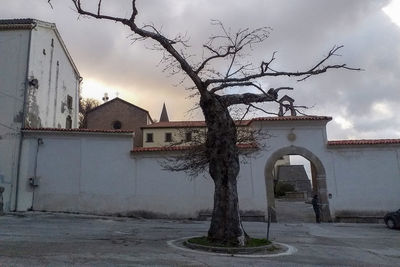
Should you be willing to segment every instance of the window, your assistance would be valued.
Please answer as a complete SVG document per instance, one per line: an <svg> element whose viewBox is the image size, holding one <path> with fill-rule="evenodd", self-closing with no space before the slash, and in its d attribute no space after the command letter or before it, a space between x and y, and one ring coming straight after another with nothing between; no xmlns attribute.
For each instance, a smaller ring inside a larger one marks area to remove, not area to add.
<svg viewBox="0 0 400 267"><path fill-rule="evenodd" d="M112 125L114 130L115 128L117 130L122 128L122 123L119 121L115 121L115 123L114 121Z"/></svg>
<svg viewBox="0 0 400 267"><path fill-rule="evenodd" d="M66 121L66 129L71 129L72 127L72 121L71 116L67 116Z"/></svg>
<svg viewBox="0 0 400 267"><path fill-rule="evenodd" d="M186 142L191 142L192 140L192 132L186 132L185 137Z"/></svg>
<svg viewBox="0 0 400 267"><path fill-rule="evenodd" d="M165 133L165 142L172 142L172 133Z"/></svg>
<svg viewBox="0 0 400 267"><path fill-rule="evenodd" d="M146 142L148 143L152 143L153 141L153 133L147 133L146 136Z"/></svg>
<svg viewBox="0 0 400 267"><path fill-rule="evenodd" d="M67 97L67 105L68 109L70 109L71 111L73 104L73 99L69 94Z"/></svg>

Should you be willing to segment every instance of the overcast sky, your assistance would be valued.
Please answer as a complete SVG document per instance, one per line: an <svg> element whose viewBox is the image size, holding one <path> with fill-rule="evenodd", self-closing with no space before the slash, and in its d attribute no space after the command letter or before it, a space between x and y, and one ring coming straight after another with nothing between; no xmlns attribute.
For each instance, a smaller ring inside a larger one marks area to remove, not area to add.
<svg viewBox="0 0 400 267"><path fill-rule="evenodd" d="M361 72L337 70L299 83L291 79L269 79L262 81L265 87L293 86L296 90L286 93L295 99L297 105L314 106L306 112L313 115L326 115L334 117L328 125L328 139L367 138L400 138L400 86L400 0L258 0L137 0L139 13L138 25L151 22L162 28L164 33L171 37L179 33L187 33L190 38L191 49L197 54L207 37L216 30L210 24L210 19L218 19L233 30L269 26L274 29L264 44L253 51L248 60L256 63L269 58L273 51L278 51L274 68L289 71L304 70L323 57L335 45L344 45L340 56L331 63L341 62L366 70ZM83 96L100 99L106 91L112 99L118 93L120 97L150 111L151 116L158 120L163 102L167 104L170 120L202 119L200 112L187 112L193 105L194 99L188 99L189 92L179 85L177 76L170 77L159 64L161 53L148 49L152 42L131 43L128 29L117 23L77 17L69 0L52 0L54 9L50 8L45 0L1 0L0 18L34 18L56 23L61 35L83 78ZM125 17L130 17L129 0L104 0L104 12ZM272 111L277 112L275 105L269 107ZM95 0L87 0L88 4L94 4Z"/></svg>

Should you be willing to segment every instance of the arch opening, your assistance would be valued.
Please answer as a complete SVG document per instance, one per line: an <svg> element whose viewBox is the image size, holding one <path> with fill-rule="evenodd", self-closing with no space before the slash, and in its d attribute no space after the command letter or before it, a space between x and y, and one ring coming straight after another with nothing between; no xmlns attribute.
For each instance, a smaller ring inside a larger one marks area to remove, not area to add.
<svg viewBox="0 0 400 267"><path fill-rule="evenodd" d="M310 169L309 174L311 189L304 197L310 199L314 194L318 195L321 209L321 222L332 222L331 218L328 200L325 168L320 160L310 151L302 147L291 146L289 147L285 147L278 150L271 154L266 163L264 173L265 177L267 194L268 212L270 214L272 222L277 222L278 220L276 205L276 185L277 180L276 178L277 174L276 163L286 157L296 155L300 156L310 162ZM299 197L299 192L290 195ZM305 206L299 206L305 209ZM307 207L311 208L311 205ZM289 207L288 211L290 211Z"/></svg>

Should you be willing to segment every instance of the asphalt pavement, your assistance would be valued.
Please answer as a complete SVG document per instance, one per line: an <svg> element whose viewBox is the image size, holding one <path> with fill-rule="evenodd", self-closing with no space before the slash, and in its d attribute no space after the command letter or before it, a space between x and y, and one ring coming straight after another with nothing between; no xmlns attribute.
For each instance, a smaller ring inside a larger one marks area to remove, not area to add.
<svg viewBox="0 0 400 267"><path fill-rule="evenodd" d="M185 237L205 235L209 225L208 221L155 220L63 214L41 213L31 213L10 214L0 217L0 266L193 266L349 266L400 266L400 231L387 229L383 224L341 224L285 223L271 224L271 239L294 247L296 252L290 255L272 257L248 258L233 256L210 255L179 249L168 244L169 241ZM266 237L266 223L258 222L244 222L244 228L253 237Z"/></svg>

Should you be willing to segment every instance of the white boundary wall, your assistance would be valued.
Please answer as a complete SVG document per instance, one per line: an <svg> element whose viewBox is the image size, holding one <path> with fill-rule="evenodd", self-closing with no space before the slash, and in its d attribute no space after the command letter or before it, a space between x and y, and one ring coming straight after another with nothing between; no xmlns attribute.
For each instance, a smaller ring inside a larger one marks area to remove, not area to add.
<svg viewBox="0 0 400 267"><path fill-rule="evenodd" d="M103 214L145 211L177 217L197 217L200 211L213 209L213 183L207 174L193 179L188 178L183 172L168 172L161 169L159 162L168 152L152 152L130 153L132 146L132 136L128 134L38 132L26 132L23 147L19 193L18 210L28 210L33 205L34 210L79 212ZM242 165L238 180L238 190L241 210L256 211L266 214L267 204L265 173L265 166L270 155L281 148L293 146L305 148L321 161L325 170L329 205L332 218L346 215L350 216L377 215L381 216L384 212L398 209L400 202L400 145L327 146L325 126L327 121L255 122L253 126L266 128L272 136L267 142L266 148L258 153L256 157ZM40 178L38 187L32 188L27 180L34 175L35 157L38 138L42 138L44 144L39 146L37 174ZM295 140L289 140L288 135L295 133Z"/></svg>
<svg viewBox="0 0 400 267"><path fill-rule="evenodd" d="M77 212L103 214L145 211L177 217L197 217L199 211L212 209L213 201L213 183L207 174L190 180L183 172L172 173L162 170L159 162L166 154L154 153L142 155L130 155L130 150L132 146L132 138L130 134L105 134L52 132L50 133L26 133L23 145L23 156L22 160L18 210L29 210L32 206L32 198L34 210ZM254 193L255 189L251 174L250 163L242 167L239 179L239 184L241 200L241 207L247 210L252 209L262 210L266 208L265 204L265 192L263 201L255 201ZM29 178L34 177L35 161L37 153L37 174L39 178L39 185L33 188L29 183ZM43 144L39 146L39 152L37 152L37 138L43 139Z"/></svg>
<svg viewBox="0 0 400 267"><path fill-rule="evenodd" d="M366 146L351 146L336 148L332 148L328 151L332 154L332 161L334 165L333 182L331 191L335 196L332 201L336 216L381 215L388 211L393 211L400 208L400 146L386 145L368 145Z"/></svg>

